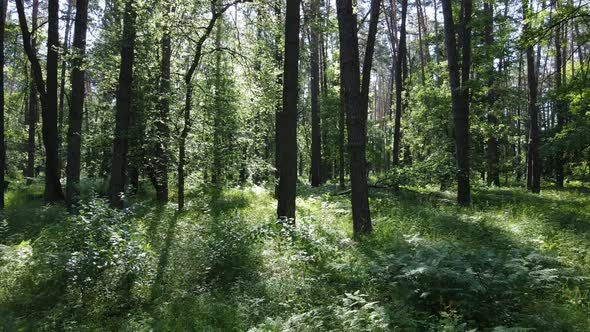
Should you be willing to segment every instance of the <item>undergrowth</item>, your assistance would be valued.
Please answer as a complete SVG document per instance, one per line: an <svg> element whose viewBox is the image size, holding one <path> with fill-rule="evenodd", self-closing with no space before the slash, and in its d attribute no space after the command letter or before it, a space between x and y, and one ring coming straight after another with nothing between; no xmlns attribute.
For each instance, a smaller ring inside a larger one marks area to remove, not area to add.
<svg viewBox="0 0 590 332"><path fill-rule="evenodd" d="M204 188L192 192L188 211L177 215L174 204L161 206L140 195L123 211L111 211L104 199L91 193L86 194L77 216L67 214L62 207L45 207L39 204L39 189L33 186L8 193L8 206L0 224L0 314L3 330L138 331L561 331L590 331L590 197L579 190L548 190L537 196L518 189L476 190L473 208L459 208L454 204L452 195L427 188L406 188L398 191L378 190L371 191L371 207L375 233L353 241L348 198L333 187L311 188L303 185L299 190L296 228L274 220L275 202L270 191L260 187L219 190Z"/></svg>

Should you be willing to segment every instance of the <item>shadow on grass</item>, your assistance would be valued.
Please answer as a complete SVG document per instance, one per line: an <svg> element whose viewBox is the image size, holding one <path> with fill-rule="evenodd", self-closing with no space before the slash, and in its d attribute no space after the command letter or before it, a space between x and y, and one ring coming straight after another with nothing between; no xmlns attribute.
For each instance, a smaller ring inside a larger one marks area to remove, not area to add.
<svg viewBox="0 0 590 332"><path fill-rule="evenodd" d="M569 282L572 278L570 269L555 258L541 254L536 248L483 218L473 218L471 212L476 211L484 197L487 201L486 209L492 206L496 209L504 208L513 204L523 204L542 211L544 205L555 203L552 199L526 194L513 194L500 191L478 192L475 198L476 206L470 209L458 208L441 193L423 193L405 190L394 193L375 189L371 194L373 204L372 215L376 223L377 232L361 241L359 248L366 260L380 300L391 305L391 310L397 310L408 305L425 320L442 312L456 311L471 326L485 329L500 325L534 327L545 330L566 331L576 330L576 318L587 323L587 312L575 312L564 299L557 296L565 288L585 287L578 282L575 287ZM546 212L546 216L552 222L558 222L565 218L562 210ZM402 232L407 232L406 238L402 239Z"/></svg>
<svg viewBox="0 0 590 332"><path fill-rule="evenodd" d="M158 260L155 280L151 291L152 313L153 320L152 327L155 331L182 330L192 331L209 330L243 330L245 322L242 299L255 292L261 297L257 270L261 263L259 248L254 241L249 241L249 230L235 212L250 205L248 198L239 194L228 194L224 191L212 189L202 191L199 199L205 204L193 204L191 209L168 220L163 243L158 246Z"/></svg>
<svg viewBox="0 0 590 332"><path fill-rule="evenodd" d="M0 244L11 245L17 244L22 241L31 240L37 238L46 227L62 220L62 208L59 206L50 206L44 207L43 200L42 188L35 186L19 186L21 187L7 193L7 205L3 214L6 221L6 224L0 232Z"/></svg>

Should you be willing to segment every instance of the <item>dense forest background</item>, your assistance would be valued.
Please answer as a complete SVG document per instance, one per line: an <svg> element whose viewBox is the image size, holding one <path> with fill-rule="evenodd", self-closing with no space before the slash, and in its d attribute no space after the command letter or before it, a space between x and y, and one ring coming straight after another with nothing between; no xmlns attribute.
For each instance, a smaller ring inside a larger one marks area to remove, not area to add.
<svg viewBox="0 0 590 332"><path fill-rule="evenodd" d="M0 135L0 313L5 330L366 330L525 331L586 331L590 325L590 120L590 5L582 0L398 0L191 0L2 0L0 23L1 62Z"/></svg>

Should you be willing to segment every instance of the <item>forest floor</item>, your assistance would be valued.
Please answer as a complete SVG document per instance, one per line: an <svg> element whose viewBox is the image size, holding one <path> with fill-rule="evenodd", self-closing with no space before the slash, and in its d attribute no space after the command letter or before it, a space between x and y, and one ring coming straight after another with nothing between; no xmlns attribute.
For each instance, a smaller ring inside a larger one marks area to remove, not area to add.
<svg viewBox="0 0 590 332"><path fill-rule="evenodd" d="M469 331L590 331L590 192L586 189L545 190L537 196L516 188L500 189L475 188L472 208L457 208L453 193L424 188L405 188L398 191L372 189L370 201L374 230L372 235L352 240L349 195L339 195L336 186L313 188L300 184L297 201L297 227L292 228L275 222L275 202L270 191L260 186L219 191L208 188L191 191L186 213L174 214L175 205L157 206L146 193L138 195L124 213L113 212L101 198L88 198L77 217L68 216L62 207L42 207L39 187L9 192L5 219L0 225L0 317L3 330L140 331Z"/></svg>

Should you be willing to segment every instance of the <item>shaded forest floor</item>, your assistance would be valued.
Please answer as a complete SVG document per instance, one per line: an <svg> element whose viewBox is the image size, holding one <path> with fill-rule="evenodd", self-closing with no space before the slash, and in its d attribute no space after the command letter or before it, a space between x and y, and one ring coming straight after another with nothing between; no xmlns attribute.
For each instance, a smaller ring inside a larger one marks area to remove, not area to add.
<svg viewBox="0 0 590 332"><path fill-rule="evenodd" d="M20 189L8 193L8 207L0 227L0 317L4 330L141 331L464 331L472 330L523 331L590 331L590 193L582 188L543 191L542 195L533 195L519 189L475 189L473 208L461 209L454 204L454 195L423 188L407 188L397 192L374 188L371 193L371 207L375 232L357 241L352 240L348 195L336 195L337 188L330 185L315 189L302 185L299 190L297 227L293 229L275 222L275 202L267 188L253 187L220 191L207 188L192 191L186 213L175 215L173 204L160 208L144 194L135 198L126 213L112 212L103 200L88 194L79 217L69 217L61 207L42 207L40 189Z"/></svg>

